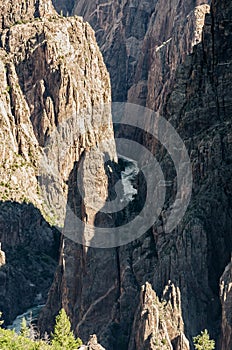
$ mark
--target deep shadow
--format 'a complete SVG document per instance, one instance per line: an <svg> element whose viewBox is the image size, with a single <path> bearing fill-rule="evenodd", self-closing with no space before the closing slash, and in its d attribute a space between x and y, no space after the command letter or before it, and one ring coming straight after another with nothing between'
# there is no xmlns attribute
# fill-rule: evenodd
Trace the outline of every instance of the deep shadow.
<svg viewBox="0 0 232 350"><path fill-rule="evenodd" d="M49 225L43 217L38 209L32 204L11 202L11 201L4 202L0 201L0 241L6 256L6 264L0 268L0 309L3 313L3 318L5 322L5 326L11 324L17 315L24 313L27 309L33 306L44 304L46 301L48 291L52 283L59 256L60 233L56 228Z"/></svg>

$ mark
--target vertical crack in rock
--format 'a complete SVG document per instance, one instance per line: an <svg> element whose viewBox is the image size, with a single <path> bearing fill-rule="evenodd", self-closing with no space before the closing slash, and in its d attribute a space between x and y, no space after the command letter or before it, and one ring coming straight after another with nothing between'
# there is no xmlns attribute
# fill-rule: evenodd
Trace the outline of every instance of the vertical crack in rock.
<svg viewBox="0 0 232 350"><path fill-rule="evenodd" d="M127 0L101 3L88 1L74 1L73 13L83 16L93 27L96 33L96 37L103 55L111 77L113 101L127 101L147 106L153 109L159 109L164 103L169 92L173 85L176 68L183 60L186 55L192 52L193 46L200 41L205 14L209 12L209 1L195 1L191 0L185 1L166 1L162 0L149 2L145 0L138 2Z"/></svg>
<svg viewBox="0 0 232 350"><path fill-rule="evenodd" d="M16 2L12 1L0 1L0 43L0 75L1 79L0 94L1 98L0 107L0 208L0 240L3 250L6 254L6 264L1 250L1 272L0 308L7 324L11 323L17 315L35 304L38 295L42 294L42 302L45 302L57 262L60 233L54 226L62 227L64 223L68 192L68 182L75 165L84 153L88 160L85 164L83 183L85 187L90 179L90 189L97 185L104 199L107 195L108 187L104 164L104 152L102 144L106 141L109 158L113 161L117 158L113 138L113 132L110 109L102 108L109 105L111 100L110 79L95 39L93 29L79 17L65 18L57 14L50 1L34 0ZM90 211L90 197L86 196L83 201L90 220L94 220L95 213ZM64 262L59 271L69 271L69 264L65 254L60 260ZM75 253L83 259L82 272L85 272L85 250L81 249ZM73 295L76 300L78 294L76 276L72 274L74 285ZM94 178L90 173L90 162L92 167L99 171ZM70 242L62 242L64 251ZM95 155L90 155L93 148Z"/></svg>
<svg viewBox="0 0 232 350"><path fill-rule="evenodd" d="M95 300L106 293L116 281L120 287L120 297L116 292L102 300L79 328L80 336L87 340L89 334L96 333L103 347L124 350L135 347L136 331L140 326L139 321L133 326L139 318L136 313L140 305L139 297L141 288L147 281L160 298L169 280L179 289L181 297L181 318L184 325L177 339L170 334L171 330L167 327L164 336L170 347L169 338L173 349L187 349L192 346L192 337L205 328L209 330L211 337L218 339L221 314L219 291L219 280L229 260L232 247L231 232L231 155L231 48L231 2L227 0L219 1L212 2L210 15L208 1L183 1L170 2L156 1L151 4L145 1L134 4L128 1L98 4L91 2L76 1L74 12L83 15L94 27L98 41L111 76L114 101L125 100L147 106L162 113L174 126L184 141L192 161L194 182L193 195L190 206L182 223L170 234L163 233L160 227L155 226L140 239L127 246L103 251L88 249L84 257L85 271L81 270L80 256L75 257L79 268L75 278L80 284L77 298L69 303L60 283L54 285L55 297L51 292L47 310L51 310L56 300L60 303L64 302L75 327ZM166 174L175 181L169 159L153 140L145 139L147 147L159 153L158 157ZM175 192L170 190L167 195L169 203L173 202ZM144 330L141 323L139 338L144 339ZM68 290L72 290L74 283L70 277ZM70 254L74 256L80 247L74 247ZM60 281L67 279L65 274L60 273ZM167 215L168 205L167 202L162 215ZM175 326L181 320L174 319ZM190 346L185 338L189 338Z"/></svg>

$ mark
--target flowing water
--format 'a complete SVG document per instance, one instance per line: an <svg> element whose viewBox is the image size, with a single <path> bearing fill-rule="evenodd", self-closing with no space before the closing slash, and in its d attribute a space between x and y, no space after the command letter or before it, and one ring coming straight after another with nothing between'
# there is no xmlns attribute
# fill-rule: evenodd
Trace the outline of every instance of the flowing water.
<svg viewBox="0 0 232 350"><path fill-rule="evenodd" d="M121 173L121 179L123 187L124 192L124 196L130 201L132 201L137 194L137 190L134 186L133 183L136 179L137 176L139 172L139 169L137 165L137 162L131 159L119 155L119 159L120 157L122 164L123 162L124 169Z"/></svg>
<svg viewBox="0 0 232 350"><path fill-rule="evenodd" d="M25 318L27 322L28 326L30 324L36 324L40 312L45 305L39 305L29 309L24 313L20 315L18 315L11 325L6 328L10 329L14 329L18 334L20 331L21 325L23 318Z"/></svg>

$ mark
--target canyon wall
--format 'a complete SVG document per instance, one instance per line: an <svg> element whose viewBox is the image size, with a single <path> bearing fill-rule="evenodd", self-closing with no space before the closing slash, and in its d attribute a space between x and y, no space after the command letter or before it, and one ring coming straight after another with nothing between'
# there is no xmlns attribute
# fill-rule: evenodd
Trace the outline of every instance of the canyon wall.
<svg viewBox="0 0 232 350"><path fill-rule="evenodd" d="M182 298L183 316L186 327L199 320L202 329L207 327L216 339L221 330L218 322L221 318L221 306L219 300L219 283L221 275L230 259L231 245L231 190L229 178L231 177L231 94L230 90L231 78L231 60L230 56L231 30L230 18L232 9L229 1L213 1L211 8L211 14L206 16L202 43L195 47L192 55L185 60L184 64L178 67L175 85L163 110L164 115L169 119L178 131L188 148L191 158L193 169L193 193L190 205L183 224L187 226L181 228L182 232L190 236L194 247L195 243L198 251L188 253L187 261L192 255L191 263L184 268L185 274L185 280L195 280L196 285L194 289L187 287L187 294L182 290ZM191 312L191 303L195 298L200 302L199 306L195 306L199 311L195 317ZM196 257L198 267L193 268ZM192 266L190 270L187 266ZM202 311L207 317L203 316ZM189 297L192 294L196 296Z"/></svg>
<svg viewBox="0 0 232 350"><path fill-rule="evenodd" d="M52 329L55 315L62 306L66 309L76 333L87 343L90 334L96 333L101 344L107 349L162 349L187 350L192 346L191 338L206 327L224 350L231 346L230 294L231 278L229 261L232 247L231 230L231 108L232 104L231 85L231 24L232 6L229 0L215 1L206 17L201 43L201 33L205 15L209 10L208 1L143 2L127 1L100 4L86 1L66 2L62 12L66 14L73 6L73 12L83 15L92 25L111 75L114 101L129 101L158 110L172 123L184 141L191 157L194 181L192 200L183 222L170 234L162 230L162 220L168 213L167 208L174 202L176 174L170 167L170 161L163 151L158 154L158 158L173 184L160 221L141 238L126 246L109 249L92 249L75 242L75 236L67 238L71 212L87 223L110 226L114 220L103 219L98 212L101 204L112 196L112 186L118 178L117 156L114 144L110 108L105 108L111 101L110 79L90 26L78 17L65 18L56 13L50 1L1 2L0 51L1 100L0 111L0 172L1 176L0 191L1 206L0 225L0 266L1 298L0 307L8 324L15 316L37 301L44 302L54 271L58 253L59 233L63 224L59 263L46 305L39 322L42 331ZM145 146L157 152L156 140L145 138ZM54 4L61 10L61 1ZM94 336L92 342L93 348L97 342Z"/></svg>
<svg viewBox="0 0 232 350"><path fill-rule="evenodd" d="M58 258L60 232L64 221L68 191L67 181L74 166L84 154L87 159L92 148L97 159L92 159L92 166L96 165L96 171L101 171L101 180L98 185L103 197L107 190L107 177L104 167L104 148L96 146L104 140L107 144L107 153L110 159L116 159L110 110L101 110L101 106L111 101L110 79L94 37L92 29L78 17L64 18L56 13L50 1L6 1L1 1L0 52L1 99L0 106L0 173L1 177L0 190L1 209L0 220L0 240L5 257L0 270L1 287L0 292L1 296L0 307L6 323L12 322L15 317L37 302L44 303L47 297L47 293L52 281ZM89 185L97 179L92 176ZM92 214L88 212L90 219Z"/></svg>
<svg viewBox="0 0 232 350"><path fill-rule="evenodd" d="M75 11L89 20L96 31L96 35L111 75L114 101L125 100L138 103L160 111L175 127L184 141L192 161L194 182L191 203L183 221L173 232L168 234L156 225L140 239L127 246L108 250L86 249L73 242L64 241L59 270L51 290L44 317L45 323L49 324L57 309L57 305L64 305L77 332L85 341L90 333L96 333L100 341L106 349L140 349L146 340L147 349L155 349L162 340L171 349L184 349L189 347L187 337L192 345L191 338L205 328L209 329L211 336L219 341L220 335L221 305L220 301L219 280L229 260L232 246L231 233L231 121L231 16L232 6L229 0L215 1L212 2L211 12L206 18L201 42L201 29L208 7L200 2L179 2L174 6L168 3L156 2L152 5L145 2L135 3L130 2L97 4L92 2L76 2ZM140 294L149 282L152 288L148 294L155 300L154 290L161 299L169 281L180 294L181 310L173 308L174 330L157 323L157 315L149 303L141 300ZM230 338L229 321L224 310L222 340L226 345ZM169 159L160 157L164 169L169 173ZM154 150L155 139L145 144ZM168 205L172 204L175 192L173 188ZM153 52L153 57L146 54L149 50ZM69 185L70 189L74 188L72 179ZM172 301L170 294L167 303ZM174 173L172 181L176 183Z"/></svg>
<svg viewBox="0 0 232 350"><path fill-rule="evenodd" d="M192 51L193 45L201 40L201 34L205 13L209 12L209 1L187 0L188 1L177 0L173 1L155 0L149 1L145 0L139 1L129 0L108 2L79 0L74 2L73 13L80 15L91 24L95 31L97 41L102 52L111 77L113 101L127 101L147 106L153 109L158 109L163 103L172 85L176 68L186 55Z"/></svg>

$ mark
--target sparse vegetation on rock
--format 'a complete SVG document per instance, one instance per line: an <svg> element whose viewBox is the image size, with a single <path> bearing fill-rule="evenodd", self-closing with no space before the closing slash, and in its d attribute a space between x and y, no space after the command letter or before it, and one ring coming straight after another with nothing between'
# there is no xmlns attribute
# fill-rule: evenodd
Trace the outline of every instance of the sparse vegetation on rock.
<svg viewBox="0 0 232 350"><path fill-rule="evenodd" d="M205 330L201 332L201 334L193 338L194 345L196 350L214 350L215 348L215 342L214 340L210 340L210 336L209 335L208 330L205 329Z"/></svg>
<svg viewBox="0 0 232 350"><path fill-rule="evenodd" d="M54 329L54 333L52 336L52 340L44 340L38 339L34 340L32 336L29 328L25 319L22 320L21 328L19 336L14 330L6 330L0 327L0 349L3 350L76 350L82 345L82 341L78 338L75 338L71 329L71 325L68 317L64 309L61 309L59 314L56 319L56 324ZM3 321L1 321L0 326L2 325Z"/></svg>

